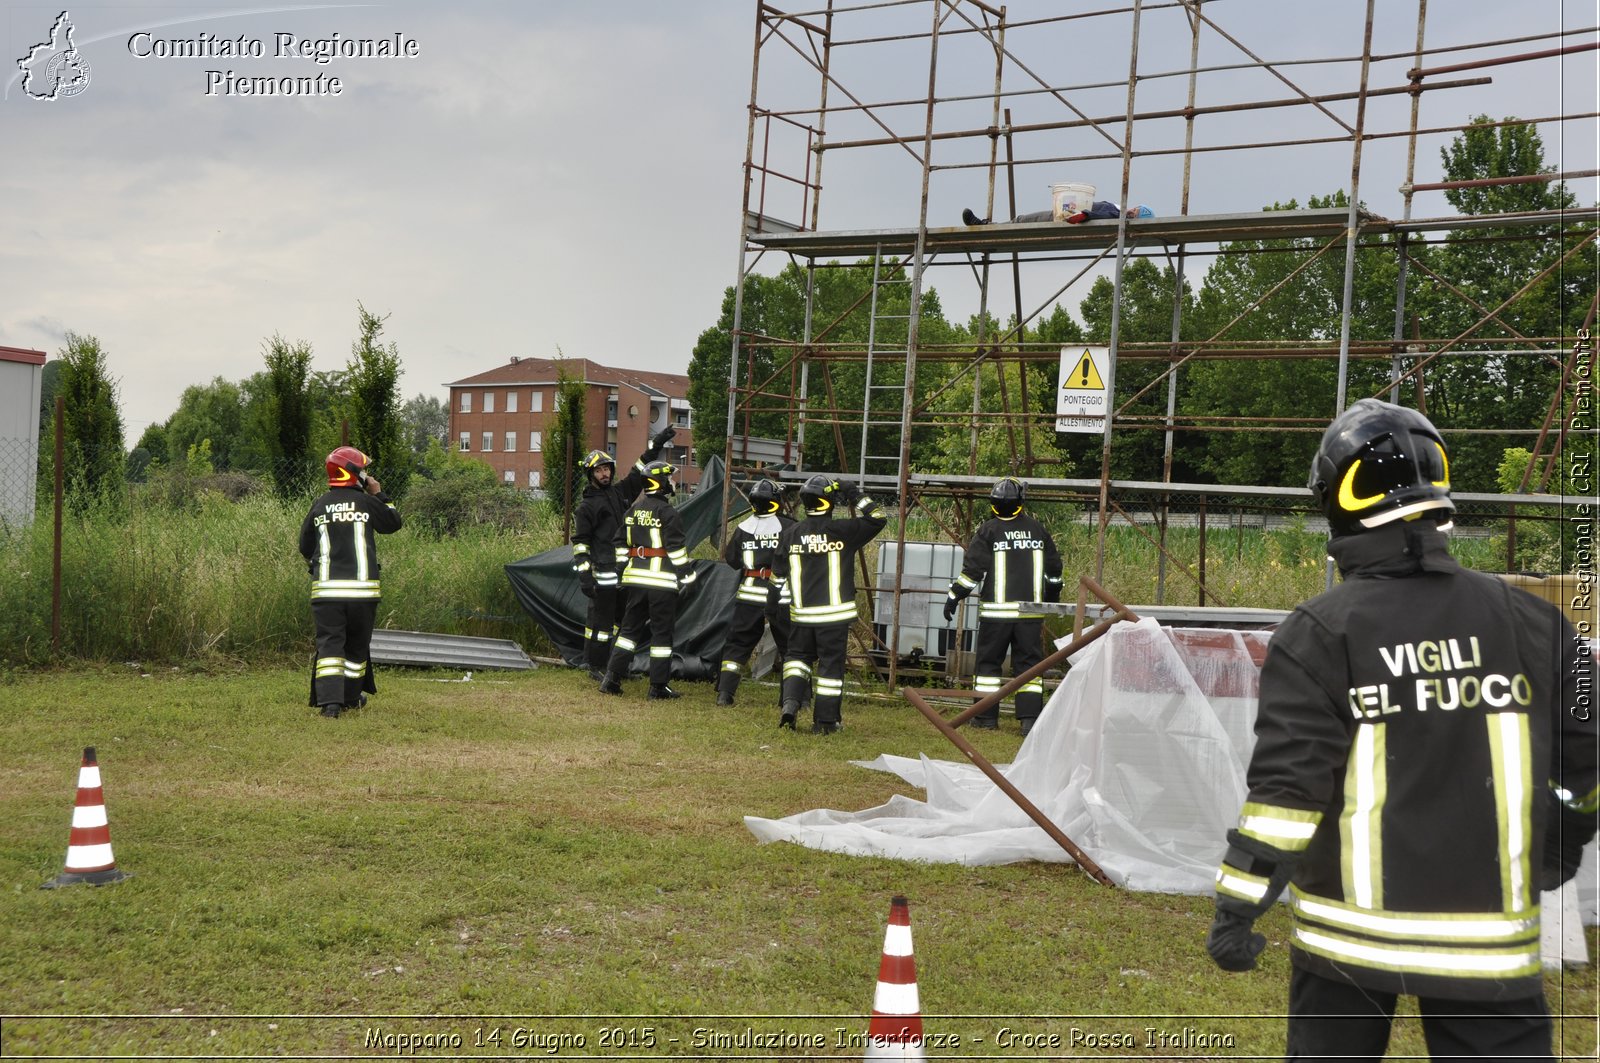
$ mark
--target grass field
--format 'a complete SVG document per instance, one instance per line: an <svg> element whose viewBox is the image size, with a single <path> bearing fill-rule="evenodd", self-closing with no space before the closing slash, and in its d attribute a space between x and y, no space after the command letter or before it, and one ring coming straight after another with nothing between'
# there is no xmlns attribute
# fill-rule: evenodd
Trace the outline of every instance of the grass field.
<svg viewBox="0 0 1600 1063"><path fill-rule="evenodd" d="M349 718L322 721L304 706L307 676L300 668L181 670L110 665L0 675L6 755L0 767L0 880L0 1054L7 1056L479 1056L775 1058L861 1054L838 1040L865 1032L891 896L908 895L926 1030L959 1039L929 1053L959 1058L1249 1058L1279 1054L1288 962L1282 911L1261 923L1273 944L1256 974L1221 975L1202 951L1211 901L1100 888L1068 863L969 868L848 857L753 841L742 815L781 816L820 806L859 810L912 791L897 779L848 764L884 753L960 757L904 702L849 699L844 733L826 738L777 731L770 688L747 684L736 709L715 709L709 687L692 683L680 703L645 703L639 679L625 701L601 699L578 673L558 668L513 675L384 670L373 705ZM38 890L61 869L81 747L97 746L118 865L135 876L115 887ZM1548 992L1558 1019L1567 1057L1595 1058L1596 976L1593 968L1551 975ZM970 737L994 761L1008 761L1021 740L1009 729ZM817 1049L747 1047L747 1030L822 1041ZM1410 1019L1394 1045L1397 1056L1423 1051ZM1192 1048L1203 1035L1232 1035L1233 1047Z"/></svg>

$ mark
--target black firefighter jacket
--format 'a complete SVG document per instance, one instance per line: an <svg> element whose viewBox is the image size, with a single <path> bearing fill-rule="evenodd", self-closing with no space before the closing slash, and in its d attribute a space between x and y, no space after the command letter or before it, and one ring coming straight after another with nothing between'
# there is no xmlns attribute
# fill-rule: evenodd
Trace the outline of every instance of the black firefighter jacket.
<svg viewBox="0 0 1600 1063"><path fill-rule="evenodd" d="M302 525L299 538L299 551L307 561L312 581L312 599L376 599L380 597L379 566L375 535L394 532L401 527L402 519L385 494L370 495L358 487L331 488L314 502Z"/></svg>
<svg viewBox="0 0 1600 1063"><path fill-rule="evenodd" d="M852 505L853 516L833 520L831 512L807 517L786 528L780 535L778 551L774 559L774 580L781 591L786 587L790 597L790 618L795 624L818 625L853 622L857 617L856 588L853 572L858 551L885 529L887 517L870 497L862 496Z"/></svg>
<svg viewBox="0 0 1600 1063"><path fill-rule="evenodd" d="M1594 669L1586 647L1557 608L1494 577L1463 569L1447 552L1445 534L1433 527L1395 524L1329 543L1345 582L1298 607L1273 636L1264 666L1246 802L1230 839L1291 865L1292 960L1317 974L1378 990L1461 999L1517 999L1541 993L1539 873L1552 792L1561 793L1568 807L1593 815L1597 802L1596 725L1579 693L1581 668ZM1270 901L1269 881L1225 862L1217 875L1219 907Z"/></svg>

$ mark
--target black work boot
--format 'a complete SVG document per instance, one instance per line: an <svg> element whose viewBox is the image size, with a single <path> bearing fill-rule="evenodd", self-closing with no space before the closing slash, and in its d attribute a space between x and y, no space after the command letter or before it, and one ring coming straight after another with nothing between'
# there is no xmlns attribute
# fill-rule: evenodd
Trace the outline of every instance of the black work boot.
<svg viewBox="0 0 1600 1063"><path fill-rule="evenodd" d="M741 678L737 672L723 671L719 677L716 705L724 707L735 705L735 694Z"/></svg>
<svg viewBox="0 0 1600 1063"><path fill-rule="evenodd" d="M999 728L999 719L997 714L994 716L980 715L973 718L970 722L976 728L993 730Z"/></svg>
<svg viewBox="0 0 1600 1063"><path fill-rule="evenodd" d="M1037 717L1024 717L1019 719L1020 733L1025 736L1029 735L1035 724Z"/></svg>
<svg viewBox="0 0 1600 1063"><path fill-rule="evenodd" d="M621 677L614 673L607 672L599 686L599 692L610 695L621 695L623 691Z"/></svg>
<svg viewBox="0 0 1600 1063"><path fill-rule="evenodd" d="M335 703L330 703L320 707L320 716L327 718L339 718L343 711L343 705Z"/></svg>
<svg viewBox="0 0 1600 1063"><path fill-rule="evenodd" d="M681 694L666 684L651 684L647 693L647 700L667 700L680 698Z"/></svg>
<svg viewBox="0 0 1600 1063"><path fill-rule="evenodd" d="M798 702L793 699L782 701L779 727L794 730L800 706Z"/></svg>
<svg viewBox="0 0 1600 1063"><path fill-rule="evenodd" d="M842 730L842 721L818 721L813 723L812 730L813 734L825 735L837 733Z"/></svg>

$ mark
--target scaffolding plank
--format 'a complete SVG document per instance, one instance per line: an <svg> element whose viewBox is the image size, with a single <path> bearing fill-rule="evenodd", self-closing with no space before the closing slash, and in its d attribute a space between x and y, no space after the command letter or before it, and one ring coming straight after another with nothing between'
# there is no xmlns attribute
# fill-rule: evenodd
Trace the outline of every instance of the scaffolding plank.
<svg viewBox="0 0 1600 1063"><path fill-rule="evenodd" d="M1255 239L1330 238L1345 232L1349 212L1344 207L1235 214L1159 217L1127 221L1127 246L1175 245ZM996 253L1097 249L1116 242L1117 219L1105 219L1076 224L1050 222L928 228L924 248L927 255L949 252ZM885 254L908 255L915 251L917 229L900 229L748 234L753 245L806 257ZM1394 225L1388 219L1362 211L1358 220L1362 233L1387 233Z"/></svg>

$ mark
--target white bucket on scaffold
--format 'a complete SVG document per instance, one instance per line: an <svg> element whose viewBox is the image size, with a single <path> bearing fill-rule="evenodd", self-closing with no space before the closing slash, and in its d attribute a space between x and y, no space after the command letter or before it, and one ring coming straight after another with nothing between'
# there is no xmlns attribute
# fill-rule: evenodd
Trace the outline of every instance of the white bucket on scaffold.
<svg viewBox="0 0 1600 1063"><path fill-rule="evenodd" d="M1088 210L1094 201L1096 189L1094 185L1078 182L1065 182L1051 184L1053 220L1062 222L1075 213Z"/></svg>

